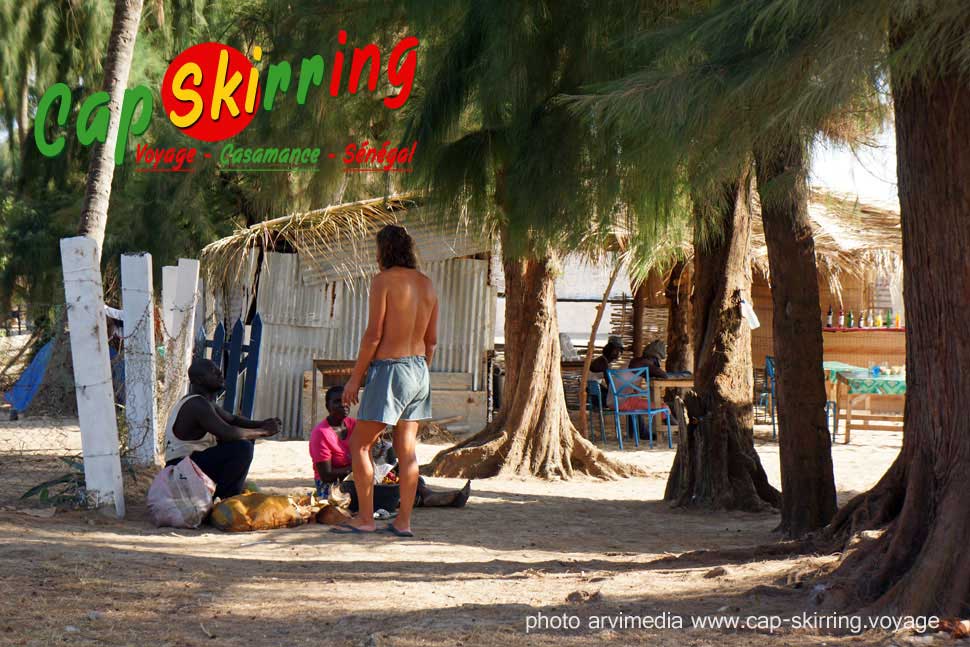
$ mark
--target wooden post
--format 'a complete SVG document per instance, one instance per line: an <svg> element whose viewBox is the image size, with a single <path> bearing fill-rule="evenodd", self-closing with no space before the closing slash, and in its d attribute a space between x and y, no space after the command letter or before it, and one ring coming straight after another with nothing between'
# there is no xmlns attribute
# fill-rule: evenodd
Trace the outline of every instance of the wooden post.
<svg viewBox="0 0 970 647"><path fill-rule="evenodd" d="M156 368L155 354L152 259L150 254L121 255L122 302L125 326L125 368L126 418L129 442L136 464L143 466L156 465L158 443L155 401Z"/></svg>
<svg viewBox="0 0 970 647"><path fill-rule="evenodd" d="M646 279L638 284L634 290L632 308L632 357L636 358L641 356L645 345L644 340L643 329L644 325L643 321L648 298L649 286Z"/></svg>
<svg viewBox="0 0 970 647"><path fill-rule="evenodd" d="M88 236L61 239L61 251L73 367L83 454L86 487L89 505L108 511L112 508L117 518L123 518L125 511L117 425L107 341L107 333L97 243Z"/></svg>
<svg viewBox="0 0 970 647"><path fill-rule="evenodd" d="M579 432L589 438L593 438L589 428L587 412L588 382L592 360L595 352L595 338L604 312L617 277L623 267L623 260L619 259L612 273L606 289L600 302L597 307L597 311L591 331L580 378L579 393Z"/></svg>

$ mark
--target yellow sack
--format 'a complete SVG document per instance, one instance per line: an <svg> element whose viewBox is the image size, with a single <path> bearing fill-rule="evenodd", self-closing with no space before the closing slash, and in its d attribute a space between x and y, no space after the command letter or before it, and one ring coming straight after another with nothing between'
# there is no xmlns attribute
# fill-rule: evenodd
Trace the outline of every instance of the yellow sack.
<svg viewBox="0 0 970 647"><path fill-rule="evenodd" d="M209 521L215 527L223 531L236 532L255 531L298 526L309 522L316 512L313 505L313 501L299 500L286 496L257 493L245 493L221 501L213 507Z"/></svg>

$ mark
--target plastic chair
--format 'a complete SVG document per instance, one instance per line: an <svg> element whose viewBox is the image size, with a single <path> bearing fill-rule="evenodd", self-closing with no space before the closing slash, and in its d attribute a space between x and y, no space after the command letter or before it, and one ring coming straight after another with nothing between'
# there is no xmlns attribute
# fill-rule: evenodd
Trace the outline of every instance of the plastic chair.
<svg viewBox="0 0 970 647"><path fill-rule="evenodd" d="M768 410L771 419L772 429L772 439L776 439L776 380L775 361L773 356L767 356L765 362L765 378L767 383L765 389L761 392L758 405Z"/></svg>
<svg viewBox="0 0 970 647"><path fill-rule="evenodd" d="M592 416L593 412L597 412L600 420L601 439L605 447L606 443L605 428L605 420L602 393L600 383L596 380L588 380L587 387L587 411L590 415L590 433L591 439L595 438L595 433L594 424L595 420Z"/></svg>
<svg viewBox="0 0 970 647"><path fill-rule="evenodd" d="M605 371L614 405L613 410L619 449L623 449L622 436L620 420L622 416L632 416L634 444L639 448L639 417L643 415L647 416L648 424L648 436L649 446L653 448L653 417L661 413L665 414L667 427L668 447L672 449L672 437L670 423L671 414L668 406L652 408L650 401L649 367L631 369L611 370ZM632 400L637 400L639 406L625 410L621 409L621 403ZM639 385L643 380L643 386Z"/></svg>
<svg viewBox="0 0 970 647"><path fill-rule="evenodd" d="M605 433L604 405L600 385L596 380L590 379L587 383L587 400L586 404L589 423L589 439L595 441L595 418L594 414L598 414L600 420L601 438L605 445L606 440ZM578 411L580 407L579 402L579 390L580 376L576 374L563 374L562 379L567 408L572 411Z"/></svg>

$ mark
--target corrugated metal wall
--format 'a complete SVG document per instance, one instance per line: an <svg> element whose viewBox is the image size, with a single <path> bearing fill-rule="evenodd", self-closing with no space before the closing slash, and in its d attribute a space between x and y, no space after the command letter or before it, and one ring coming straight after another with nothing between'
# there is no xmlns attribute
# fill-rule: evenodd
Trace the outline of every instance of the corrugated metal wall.
<svg viewBox="0 0 970 647"><path fill-rule="evenodd" d="M343 279L348 276L368 277L377 272L377 251L375 237L369 236L363 240L350 237L321 244L310 248L310 260L302 265L303 282L308 285L318 285ZM419 219L415 210L410 210L404 224L413 240L419 261L425 268L444 260L486 252L491 246L480 230L474 231L459 223L424 222Z"/></svg>
<svg viewBox="0 0 970 647"><path fill-rule="evenodd" d="M294 254L268 253L260 279L257 307L264 324L255 410L255 417L280 416L284 423L284 436L301 439L307 430L301 428L302 385L304 372L310 370L313 358L352 360L356 358L359 341L367 322L369 280L360 279L349 283L334 283L312 286L303 284L300 257ZM484 365L486 352L491 349L494 336L495 290L488 285L488 260L452 259L428 264L423 268L432 280L439 295L439 344L431 371L471 373L475 390L485 390Z"/></svg>

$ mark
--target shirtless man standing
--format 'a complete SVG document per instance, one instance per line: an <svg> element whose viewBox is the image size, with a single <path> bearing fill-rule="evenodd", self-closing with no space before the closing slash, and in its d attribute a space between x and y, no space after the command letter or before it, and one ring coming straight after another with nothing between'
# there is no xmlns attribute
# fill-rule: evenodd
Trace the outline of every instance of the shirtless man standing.
<svg viewBox="0 0 970 647"><path fill-rule="evenodd" d="M353 475L359 503L358 517L334 531L349 533L374 532L372 445L387 425L393 426L393 446L397 456L401 501L398 517L385 529L398 536L411 538L411 516L418 484L419 474L415 448L419 421L431 418L431 406L429 370L437 341L438 301L431 280L418 270L413 240L402 226L388 224L377 235L379 273L372 281L369 300L369 321L360 344L358 359L344 391L344 402L348 407L357 404L365 373L367 378L365 391L357 415L358 422L350 441Z"/></svg>

